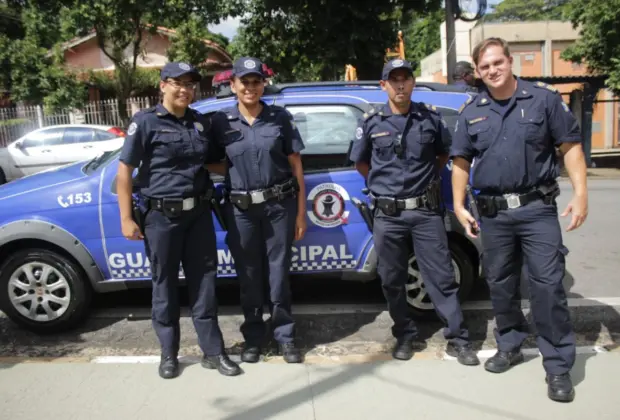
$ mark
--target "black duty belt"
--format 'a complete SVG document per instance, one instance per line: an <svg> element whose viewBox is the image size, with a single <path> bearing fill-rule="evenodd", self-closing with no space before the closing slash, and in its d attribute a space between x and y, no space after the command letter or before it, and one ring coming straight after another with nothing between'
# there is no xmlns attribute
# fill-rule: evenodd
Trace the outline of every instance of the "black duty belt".
<svg viewBox="0 0 620 420"><path fill-rule="evenodd" d="M232 190L228 195L229 201L234 204L243 209L247 209L252 204L259 204L271 200L281 200L293 196L300 189L296 178L291 178L291 179L283 183L275 185L269 188L259 190L245 191Z"/></svg>
<svg viewBox="0 0 620 420"><path fill-rule="evenodd" d="M204 195L183 198L181 197L153 198L145 198L145 202L148 208L151 209L167 212L174 214L179 214L184 211L190 211L202 204L202 203L209 202L213 196L213 190L209 189Z"/></svg>
<svg viewBox="0 0 620 420"><path fill-rule="evenodd" d="M372 205L378 207L382 209L392 207L397 210L410 210L426 206L427 199L426 195L419 196L415 197L405 198L381 197L382 196L376 197L371 193L369 195Z"/></svg>
<svg viewBox="0 0 620 420"><path fill-rule="evenodd" d="M519 208L536 201L543 200L546 204L551 204L560 193L559 186L556 182L552 184L539 187L531 191L523 193L510 193L499 195L488 195L481 193L475 198L481 215L492 215L501 210L506 210Z"/></svg>

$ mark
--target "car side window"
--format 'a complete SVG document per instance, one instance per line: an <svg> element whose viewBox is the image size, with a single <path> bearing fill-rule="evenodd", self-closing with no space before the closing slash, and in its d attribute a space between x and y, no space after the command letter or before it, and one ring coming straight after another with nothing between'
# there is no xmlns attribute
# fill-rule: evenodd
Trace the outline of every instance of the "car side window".
<svg viewBox="0 0 620 420"><path fill-rule="evenodd" d="M457 110L450 108L437 106L436 108L443 118L447 125L447 127L451 135L454 135L454 131L456 124L459 115Z"/></svg>
<svg viewBox="0 0 620 420"><path fill-rule="evenodd" d="M28 134L22 143L24 148L47 146L51 146L55 145L62 144L64 128L52 128L48 129L42 130Z"/></svg>
<svg viewBox="0 0 620 420"><path fill-rule="evenodd" d="M119 136L107 131L101 130L94 130L95 135L93 140L91 141L104 141L116 139Z"/></svg>
<svg viewBox="0 0 620 420"><path fill-rule="evenodd" d="M62 144L69 144L80 143L93 142L94 132L93 128L83 127L66 127L64 134Z"/></svg>
<svg viewBox="0 0 620 420"><path fill-rule="evenodd" d="M358 119L362 116L362 111L354 107L345 105L296 105L287 106L287 110L292 114L305 146L302 155L346 154L356 129Z"/></svg>

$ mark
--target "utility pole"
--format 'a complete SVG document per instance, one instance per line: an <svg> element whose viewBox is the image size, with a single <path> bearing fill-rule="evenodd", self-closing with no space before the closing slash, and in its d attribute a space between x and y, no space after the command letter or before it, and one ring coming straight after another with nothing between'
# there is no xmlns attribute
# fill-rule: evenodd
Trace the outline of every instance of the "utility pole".
<svg viewBox="0 0 620 420"><path fill-rule="evenodd" d="M447 78L448 84L452 84L454 82L453 78L453 74L456 63L455 29L454 8L456 0L445 0L445 19L446 33L447 63Z"/></svg>

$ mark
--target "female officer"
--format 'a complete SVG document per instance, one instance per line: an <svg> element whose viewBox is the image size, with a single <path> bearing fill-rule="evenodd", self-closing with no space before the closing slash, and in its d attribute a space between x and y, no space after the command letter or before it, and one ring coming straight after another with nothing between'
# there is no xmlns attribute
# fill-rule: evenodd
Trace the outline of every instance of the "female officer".
<svg viewBox="0 0 620 420"><path fill-rule="evenodd" d="M193 98L194 88L201 75L186 63L172 63L165 64L161 74L160 88L163 96L162 102L155 107L137 113L130 125L120 158L117 181L118 196L123 236L131 240L144 239L146 251L151 264L153 288L152 303L152 323L161 345L161 358L159 373L162 378L172 378L178 375L178 356L180 341L178 286L179 267L182 262L188 288L192 317L203 356L202 367L216 369L223 375L234 376L241 372L239 366L229 359L225 353L222 335L218 322L215 288L217 257L214 227L209 205L214 186L203 164L211 159L218 161L222 156L214 156L210 140L205 136L209 121L188 107ZM135 167L140 167L137 179L143 212L144 236L132 216L132 173Z"/></svg>
<svg viewBox="0 0 620 420"><path fill-rule="evenodd" d="M243 57L234 62L230 87L237 97L236 105L214 115L212 126L219 144L223 147L227 159L222 165L210 165L211 171L224 174L229 204L226 209L228 229L227 242L234 260L241 291L241 304L245 319L240 329L246 341L241 360L254 363L259 360L265 329L263 318L263 285L266 276L269 282L272 309L271 318L274 329L274 337L287 363L301 363L302 357L294 342L294 321L292 317L289 278L292 242L302 238L306 230L305 209L305 189L300 152L304 146L290 114L282 108L265 104L260 98L264 91L265 79L262 63L257 58Z"/></svg>

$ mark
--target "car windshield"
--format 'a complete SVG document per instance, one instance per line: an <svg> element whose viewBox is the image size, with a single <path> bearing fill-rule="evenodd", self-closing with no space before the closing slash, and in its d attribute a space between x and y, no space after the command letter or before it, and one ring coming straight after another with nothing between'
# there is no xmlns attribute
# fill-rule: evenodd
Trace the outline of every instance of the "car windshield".
<svg viewBox="0 0 620 420"><path fill-rule="evenodd" d="M106 165L117 157L121 153L122 147L112 151L107 151L100 154L88 162L82 169L83 173L87 175L91 174L101 167Z"/></svg>

